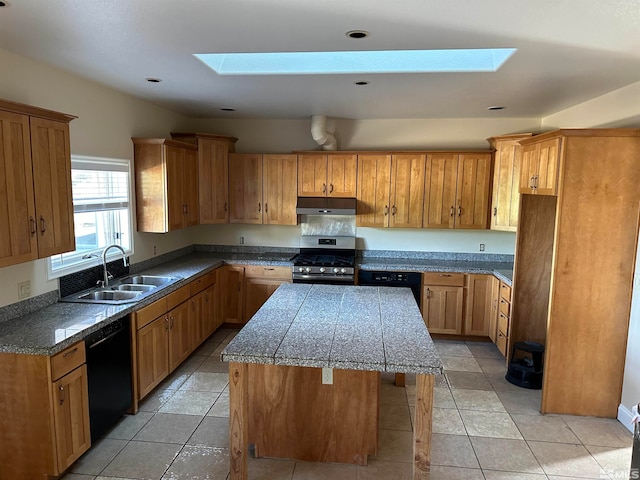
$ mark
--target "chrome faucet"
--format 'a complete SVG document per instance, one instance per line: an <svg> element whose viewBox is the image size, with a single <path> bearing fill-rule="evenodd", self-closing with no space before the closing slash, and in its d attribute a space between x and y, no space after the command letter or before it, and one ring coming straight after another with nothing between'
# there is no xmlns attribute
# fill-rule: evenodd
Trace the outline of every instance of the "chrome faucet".
<svg viewBox="0 0 640 480"><path fill-rule="evenodd" d="M123 264L126 268L129 264L124 249L120 246L116 244L113 244L108 246L104 249L102 253L103 269L103 281L98 283L102 283L102 287L104 288L108 287L109 281L113 276L108 272L106 263L106 259L107 253L110 249L115 248L119 249L122 253Z"/></svg>

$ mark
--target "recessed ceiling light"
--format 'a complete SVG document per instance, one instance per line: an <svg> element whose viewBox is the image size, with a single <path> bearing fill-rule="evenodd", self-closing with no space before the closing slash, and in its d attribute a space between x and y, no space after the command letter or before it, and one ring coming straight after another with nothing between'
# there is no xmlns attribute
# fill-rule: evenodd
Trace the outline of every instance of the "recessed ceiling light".
<svg viewBox="0 0 640 480"><path fill-rule="evenodd" d="M357 81L355 82L354 83L354 84L360 86L367 85L371 82L367 81Z"/></svg>
<svg viewBox="0 0 640 480"><path fill-rule="evenodd" d="M158 83L162 82L162 79L153 77L149 77L145 79L145 80L150 83Z"/></svg>
<svg viewBox="0 0 640 480"><path fill-rule="evenodd" d="M232 108L227 107L219 109L222 111L230 112L234 112L235 110L235 108Z"/></svg>
<svg viewBox="0 0 640 480"><path fill-rule="evenodd" d="M354 30L346 32L346 36L353 39L359 39L368 37L370 34L369 32L362 30Z"/></svg>
<svg viewBox="0 0 640 480"><path fill-rule="evenodd" d="M499 48L497 49L465 49L419 50L350 51L299 52L231 53L193 54L219 75L278 75L400 73L453 72L496 72L517 50L512 48Z"/></svg>
<svg viewBox="0 0 640 480"><path fill-rule="evenodd" d="M491 111L502 110L506 108L507 107L501 106L490 106L486 109Z"/></svg>

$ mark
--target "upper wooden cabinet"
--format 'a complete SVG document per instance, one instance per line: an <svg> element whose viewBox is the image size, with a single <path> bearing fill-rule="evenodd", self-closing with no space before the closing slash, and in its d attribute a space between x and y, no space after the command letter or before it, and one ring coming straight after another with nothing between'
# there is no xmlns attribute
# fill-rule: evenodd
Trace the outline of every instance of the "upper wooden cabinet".
<svg viewBox="0 0 640 480"><path fill-rule="evenodd" d="M311 153L298 155L298 196L306 196L315 197L322 196L345 197L356 197L357 155L336 153L332 154Z"/></svg>
<svg viewBox="0 0 640 480"><path fill-rule="evenodd" d="M243 223L293 225L297 224L297 216L295 212L296 197L297 156L293 155L229 154L229 187L230 223Z"/></svg>
<svg viewBox="0 0 640 480"><path fill-rule="evenodd" d="M75 241L72 200L70 148L68 123L76 117L0 100L0 232L0 267L46 257L75 249Z"/></svg>
<svg viewBox="0 0 640 480"><path fill-rule="evenodd" d="M491 221L490 227L492 230L509 231L515 232L517 227L519 204L520 169L521 165L522 149L518 141L523 139L530 138L533 134L522 134L506 135L494 137L488 139L491 146L495 151L493 155L493 175Z"/></svg>
<svg viewBox="0 0 640 480"><path fill-rule="evenodd" d="M409 228L420 228L422 224L422 214L424 190L425 160L425 155L418 153L383 155L358 155L358 210L357 222L358 226Z"/></svg>
<svg viewBox="0 0 640 480"><path fill-rule="evenodd" d="M423 227L430 228L487 229L489 213L489 190L491 178L491 153L429 153L426 159L426 172Z"/></svg>
<svg viewBox="0 0 640 480"><path fill-rule="evenodd" d="M197 145L198 167L199 224L212 224L229 223L229 205L228 184L229 180L228 169L228 156L235 151L235 143L238 138L200 133L170 133L173 139Z"/></svg>
<svg viewBox="0 0 640 480"><path fill-rule="evenodd" d="M197 147L187 143L166 139L133 138L137 221L137 231L162 233L198 224L198 190Z"/></svg>
<svg viewBox="0 0 640 480"><path fill-rule="evenodd" d="M524 194L557 195L557 187L562 138L552 138L552 139L528 142L522 146L522 160L519 192Z"/></svg>

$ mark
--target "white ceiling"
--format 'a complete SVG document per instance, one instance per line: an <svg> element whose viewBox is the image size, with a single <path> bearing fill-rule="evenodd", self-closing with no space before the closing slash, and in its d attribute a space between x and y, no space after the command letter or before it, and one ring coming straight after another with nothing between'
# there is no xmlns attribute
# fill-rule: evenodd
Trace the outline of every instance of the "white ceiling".
<svg viewBox="0 0 640 480"><path fill-rule="evenodd" d="M0 9L0 48L62 68L192 117L232 117L300 118L315 114L349 118L444 118L500 116L517 117L542 117L640 80L640 0L179 0L7 0L8 6ZM496 73L452 73L272 76L217 76L191 54L230 52L491 48L514 47L519 51ZM349 39L344 32L355 29L368 30L372 36L359 40ZM486 112L489 105L506 105L502 112ZM145 77L162 77L162 84L146 83ZM367 79L371 84L360 88L352 82ZM225 106L237 109L232 113L219 111Z"/></svg>

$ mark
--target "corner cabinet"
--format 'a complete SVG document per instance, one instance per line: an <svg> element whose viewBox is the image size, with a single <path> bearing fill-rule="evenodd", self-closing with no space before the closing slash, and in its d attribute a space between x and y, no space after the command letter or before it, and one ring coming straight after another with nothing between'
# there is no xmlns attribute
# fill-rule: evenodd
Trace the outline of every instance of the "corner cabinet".
<svg viewBox="0 0 640 480"><path fill-rule="evenodd" d="M3 478L46 478L59 476L89 448L91 443L90 436L87 375L84 342L79 342L50 357L46 356L0 353L0 373L4 386L0 393L0 406L4 416L3 427L0 431L0 457Z"/></svg>
<svg viewBox="0 0 640 480"><path fill-rule="evenodd" d="M520 134L506 135L489 138L488 141L494 150L493 157L493 179L491 209L491 220L490 229L494 230L515 232L517 227L520 195L519 191L522 154L522 147L518 142L523 139L532 138L532 133Z"/></svg>
<svg viewBox="0 0 640 480"><path fill-rule="evenodd" d="M229 217L229 199L228 184L229 180L228 165L228 156L235 151L235 143L238 138L201 133L177 133L171 132L172 139L192 144L197 146L198 168L199 224L221 224L228 223Z"/></svg>
<svg viewBox="0 0 640 480"><path fill-rule="evenodd" d="M640 129L566 129L542 134L520 142L523 148L523 176L525 180L516 239L513 287L506 335L508 356L515 342L534 341L545 344L545 357L541 412L616 418L620 402L628 335L640 212L640 167ZM529 161L538 165L538 169L524 167ZM532 190L529 180L537 175Z"/></svg>
<svg viewBox="0 0 640 480"><path fill-rule="evenodd" d="M132 138L134 145L134 158L137 226L137 230L141 232L164 233L198 224L198 180L197 147L187 143L161 138Z"/></svg>
<svg viewBox="0 0 640 480"><path fill-rule="evenodd" d="M356 197L357 160L357 155L338 153L324 154L309 153L298 155L297 195L315 197L323 196L340 197Z"/></svg>
<svg viewBox="0 0 640 480"><path fill-rule="evenodd" d="M74 250L75 242L71 183L71 170L69 122L76 117L7 101L0 100L0 229L3 233L0 237L0 267L11 265Z"/></svg>
<svg viewBox="0 0 640 480"><path fill-rule="evenodd" d="M423 228L487 229L489 220L489 191L491 180L491 155L487 153L428 153L426 160L426 182L425 187Z"/></svg>

